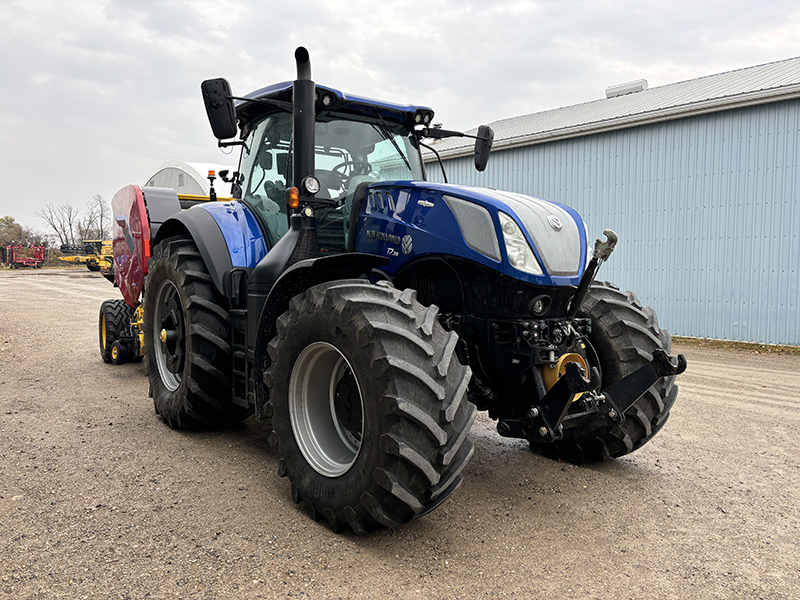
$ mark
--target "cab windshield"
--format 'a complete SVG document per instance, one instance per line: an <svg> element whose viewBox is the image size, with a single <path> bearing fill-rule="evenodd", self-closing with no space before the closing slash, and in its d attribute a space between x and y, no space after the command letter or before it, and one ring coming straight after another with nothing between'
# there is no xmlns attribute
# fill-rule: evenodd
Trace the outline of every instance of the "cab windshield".
<svg viewBox="0 0 800 600"><path fill-rule="evenodd" d="M401 180L421 180L422 176L418 150L411 136L382 122L368 123L330 118L315 123L315 175L321 183L317 198L335 200L335 206L317 209L318 239L321 249L326 252L343 252L346 245L351 210L356 188L361 183ZM242 179L243 200L254 210L259 213L267 227L270 248L287 232L289 225L289 212L286 206L286 190L291 181L291 152L292 118L288 113L278 113L265 117L256 123L247 137L241 160L240 171Z"/></svg>

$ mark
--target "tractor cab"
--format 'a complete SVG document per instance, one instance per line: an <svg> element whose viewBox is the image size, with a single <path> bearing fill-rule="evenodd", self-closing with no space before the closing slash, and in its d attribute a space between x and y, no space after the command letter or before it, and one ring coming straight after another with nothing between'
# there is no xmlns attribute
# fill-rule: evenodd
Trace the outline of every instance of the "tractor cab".
<svg viewBox="0 0 800 600"><path fill-rule="evenodd" d="M325 111L317 116L314 125L314 176L319 183L313 201L317 206L317 238L322 253L331 254L344 252L347 246L348 226L357 189L360 185L385 181L406 181L424 179L418 146L412 131L392 116L382 117L374 106L372 113L356 115L343 111ZM292 186L292 115L278 110L256 116L244 126L243 147L238 180L241 190L241 200L257 214L264 224L271 248L288 231L291 212L288 203L288 191ZM320 88L322 94L335 94Z"/></svg>
<svg viewBox="0 0 800 600"><path fill-rule="evenodd" d="M384 181L418 181L425 178L413 124L429 122L434 114L430 109L389 104L348 96L336 90L317 86L315 96L313 173L319 185L311 200L317 207L317 236L321 254L343 253L347 246L349 223L356 191L360 185ZM241 200L257 213L265 227L270 247L274 246L288 230L292 212L288 203L288 190L300 182L293 182L293 115L284 111L279 103L289 105L287 93L292 85L286 82L251 94L237 104L236 111L241 127L242 155L237 182L241 188Z"/></svg>

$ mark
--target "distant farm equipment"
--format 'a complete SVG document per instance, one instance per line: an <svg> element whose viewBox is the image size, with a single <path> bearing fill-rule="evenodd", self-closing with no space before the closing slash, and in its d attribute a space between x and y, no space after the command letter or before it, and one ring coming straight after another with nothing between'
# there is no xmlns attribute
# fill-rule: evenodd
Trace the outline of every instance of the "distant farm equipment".
<svg viewBox="0 0 800 600"><path fill-rule="evenodd" d="M40 246L9 245L4 248L4 261L13 269L24 267L39 268L47 261L50 249Z"/></svg>
<svg viewBox="0 0 800 600"><path fill-rule="evenodd" d="M112 272L113 266L113 253L111 240L84 240L80 246L76 245L62 245L59 250L66 255L57 258L61 261L72 264L84 264L91 271L102 271L104 274Z"/></svg>

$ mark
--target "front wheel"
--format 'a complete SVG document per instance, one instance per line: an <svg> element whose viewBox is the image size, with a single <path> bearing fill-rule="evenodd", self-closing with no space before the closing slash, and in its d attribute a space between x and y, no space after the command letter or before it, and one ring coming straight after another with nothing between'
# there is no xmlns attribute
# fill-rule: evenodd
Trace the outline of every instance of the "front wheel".
<svg viewBox="0 0 800 600"><path fill-rule="evenodd" d="M453 493L462 481L462 472L474 449L468 435L477 410L465 398L471 371L456 357L457 334L443 331L436 318L438 308L419 305L412 290L399 291L388 285L373 285L365 280L345 280L317 285L291 300L290 309L277 320L277 335L269 344L270 365L265 374L274 431L271 439L280 454L279 474L289 477L295 502L305 501L315 518L325 518L335 530L349 526L356 534L382 527L394 527L432 510Z"/></svg>
<svg viewBox="0 0 800 600"><path fill-rule="evenodd" d="M601 389L607 388L652 360L653 351L660 348L669 354L671 347L671 338L668 332L659 327L657 317L652 308L643 306L635 294L622 291L610 282L594 282L578 316L592 318L592 332L588 338L590 348L587 354L591 366L598 367L601 375ZM553 443L531 443L531 449L549 457L578 464L618 457L634 451L649 441L664 426L679 389L674 384L675 376L670 376L658 381L626 411L624 423L609 425L596 419L564 431L563 439Z"/></svg>
<svg viewBox="0 0 800 600"><path fill-rule="evenodd" d="M193 239L179 236L162 241L153 249L144 299L144 327L147 364L155 410L170 427L179 428L227 426L245 419L252 411L234 403L230 373L229 317L226 300L216 289Z"/></svg>

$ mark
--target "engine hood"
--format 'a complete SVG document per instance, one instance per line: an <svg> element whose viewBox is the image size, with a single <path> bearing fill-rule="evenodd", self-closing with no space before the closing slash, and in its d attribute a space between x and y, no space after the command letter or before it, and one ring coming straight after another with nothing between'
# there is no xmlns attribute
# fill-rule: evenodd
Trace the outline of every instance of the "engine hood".
<svg viewBox="0 0 800 600"><path fill-rule="evenodd" d="M572 276L580 272L582 243L585 239L585 226L576 212L562 205L522 194L481 188L465 188L471 193L482 197L511 216L516 216L518 221L523 225L532 243L538 250L545 268L551 275Z"/></svg>
<svg viewBox="0 0 800 600"><path fill-rule="evenodd" d="M480 205L491 211L502 211L512 217L522 228L545 269L551 276L572 277L581 274L586 254L586 229L583 221L574 209L558 203L522 194L492 189L426 182L424 186L439 193L444 197L451 196Z"/></svg>

